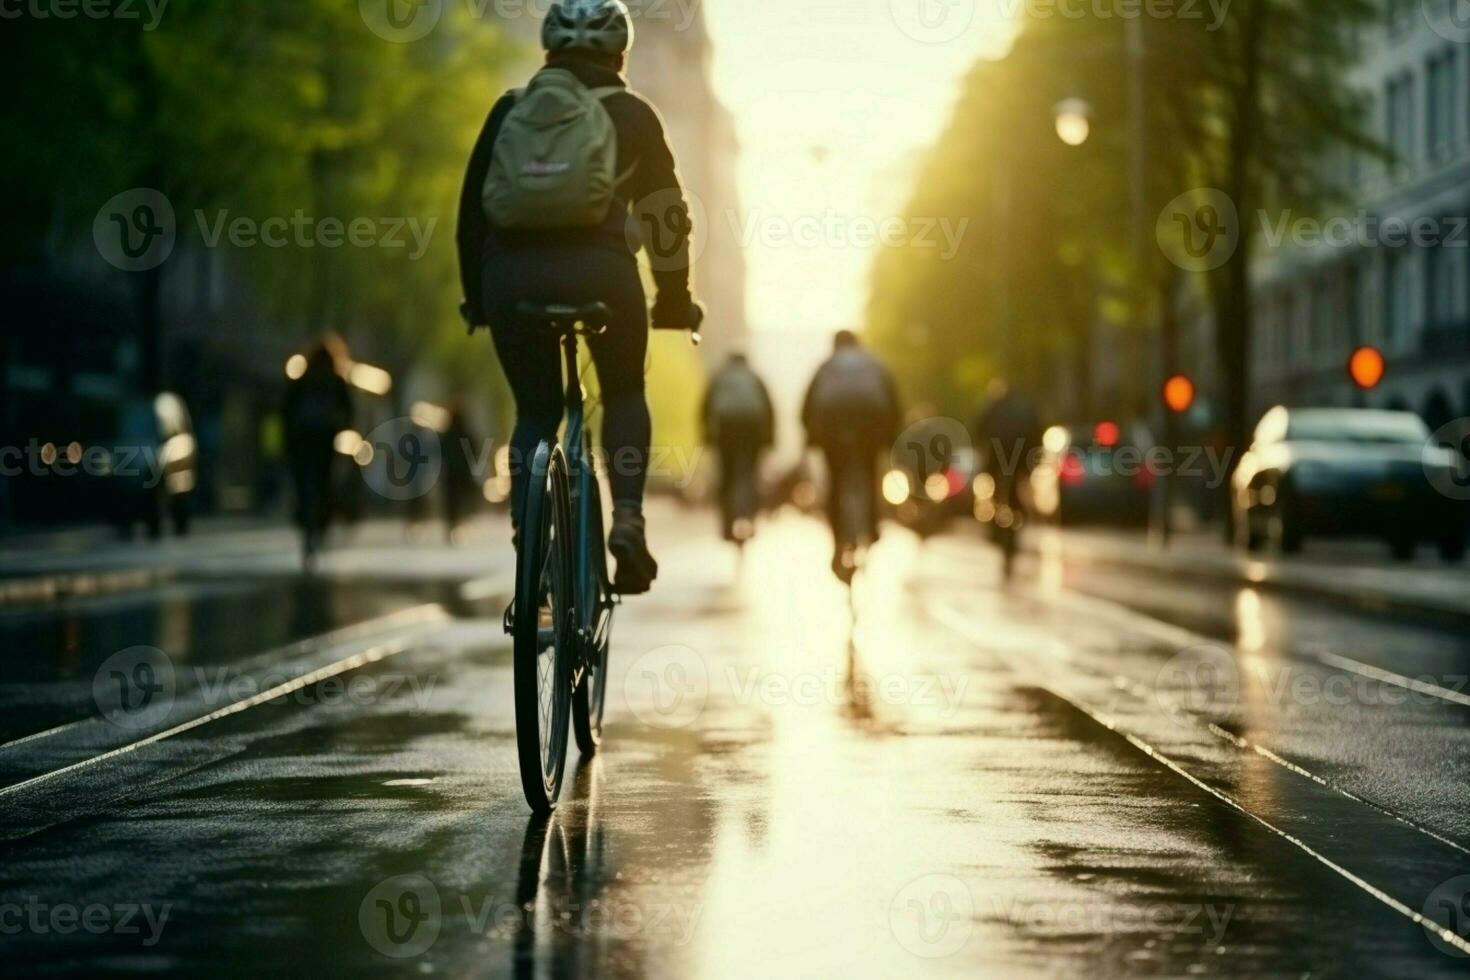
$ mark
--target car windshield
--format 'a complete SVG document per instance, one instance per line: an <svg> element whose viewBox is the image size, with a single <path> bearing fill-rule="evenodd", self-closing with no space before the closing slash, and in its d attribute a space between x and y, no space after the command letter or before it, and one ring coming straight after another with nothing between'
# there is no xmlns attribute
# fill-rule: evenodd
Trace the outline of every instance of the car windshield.
<svg viewBox="0 0 1470 980"><path fill-rule="evenodd" d="M1428 437L1427 427L1417 416L1407 413L1369 412L1334 412L1330 413L1298 413L1291 418L1287 438L1293 441L1312 441L1338 443L1401 444L1422 444Z"/></svg>

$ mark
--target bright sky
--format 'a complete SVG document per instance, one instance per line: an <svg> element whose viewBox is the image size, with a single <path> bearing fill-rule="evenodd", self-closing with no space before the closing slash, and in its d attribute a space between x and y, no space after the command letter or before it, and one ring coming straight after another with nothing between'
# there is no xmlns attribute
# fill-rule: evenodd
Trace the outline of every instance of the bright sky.
<svg viewBox="0 0 1470 980"><path fill-rule="evenodd" d="M1008 38L1005 0L710 0L706 10L715 50L715 85L735 116L742 149L740 168L741 214L709 216L726 225L746 248L750 326L756 331L799 330L824 333L861 324L867 296L867 276L878 247L873 240L878 223L899 215L910 191L914 165L948 120L963 75L979 56L1001 54Z"/></svg>

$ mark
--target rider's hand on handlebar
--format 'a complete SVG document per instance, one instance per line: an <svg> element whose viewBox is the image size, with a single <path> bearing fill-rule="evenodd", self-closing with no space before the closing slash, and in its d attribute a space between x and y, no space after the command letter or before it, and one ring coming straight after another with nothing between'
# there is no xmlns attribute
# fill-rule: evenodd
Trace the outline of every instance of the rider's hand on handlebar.
<svg viewBox="0 0 1470 980"><path fill-rule="evenodd" d="M704 320L705 314L704 307L687 295L673 298L660 294L654 304L651 315L653 329L697 331Z"/></svg>

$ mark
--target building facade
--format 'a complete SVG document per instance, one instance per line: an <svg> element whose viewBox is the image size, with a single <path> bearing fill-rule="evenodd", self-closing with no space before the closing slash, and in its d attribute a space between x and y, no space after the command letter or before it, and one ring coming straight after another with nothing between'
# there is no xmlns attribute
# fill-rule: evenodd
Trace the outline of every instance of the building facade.
<svg viewBox="0 0 1470 980"><path fill-rule="evenodd" d="M1349 80L1368 99L1370 131L1395 153L1389 163L1369 154L1342 152L1323 162L1328 177L1348 191L1352 202L1329 219L1282 213L1262 216L1266 253L1255 269L1255 331L1251 368L1253 409L1259 413L1274 404L1364 405L1414 410L1435 428L1470 412L1470 43L1470 33L1452 21L1453 0L1393 3L1383 23L1364 30L1355 39L1361 56ZM1367 343L1385 353L1389 370L1380 388L1365 396L1351 383L1345 368L1352 350Z"/></svg>

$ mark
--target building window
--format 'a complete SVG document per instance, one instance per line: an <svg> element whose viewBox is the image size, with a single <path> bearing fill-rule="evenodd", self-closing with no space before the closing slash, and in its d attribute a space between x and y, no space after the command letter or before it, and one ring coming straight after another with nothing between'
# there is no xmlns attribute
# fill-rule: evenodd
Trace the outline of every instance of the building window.
<svg viewBox="0 0 1470 980"><path fill-rule="evenodd" d="M1426 147L1431 159L1446 159L1455 141L1455 122L1457 115L1456 59L1454 49L1449 49L1429 58L1427 69L1426 110L1425 114L1426 130Z"/></svg>
<svg viewBox="0 0 1470 980"><path fill-rule="evenodd" d="M1412 163L1415 158L1414 133L1414 81L1412 73L1405 73L1388 80L1385 105L1386 115L1386 140L1398 158L1396 162L1400 167Z"/></svg>
<svg viewBox="0 0 1470 980"><path fill-rule="evenodd" d="M1410 254L1406 248L1387 249L1384 270L1384 295L1382 333L1386 346L1394 348L1407 333L1411 318L1410 273Z"/></svg>
<svg viewBox="0 0 1470 980"><path fill-rule="evenodd" d="M1335 324L1338 314L1332 290L1332 280L1324 275L1317 283L1313 291L1311 303L1311 357L1314 362L1321 363L1331 358L1335 345Z"/></svg>
<svg viewBox="0 0 1470 980"><path fill-rule="evenodd" d="M1456 269L1453 249L1442 244L1426 251L1426 265L1425 288L1427 322L1432 327L1447 325L1455 319Z"/></svg>
<svg viewBox="0 0 1470 980"><path fill-rule="evenodd" d="M1344 271L1342 284L1343 294L1343 325L1348 345L1354 347L1366 342L1366 332L1363 317L1362 276L1359 266L1355 263L1350 263Z"/></svg>

